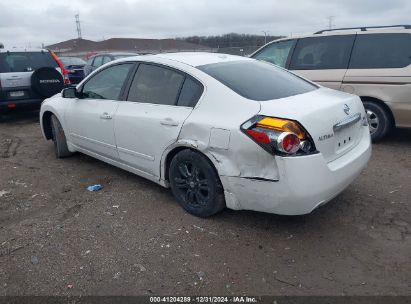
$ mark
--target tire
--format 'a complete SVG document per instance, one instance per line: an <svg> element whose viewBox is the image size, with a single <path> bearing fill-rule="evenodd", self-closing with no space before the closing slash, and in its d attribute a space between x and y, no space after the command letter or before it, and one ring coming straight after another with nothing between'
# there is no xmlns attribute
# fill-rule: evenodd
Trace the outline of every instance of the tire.
<svg viewBox="0 0 411 304"><path fill-rule="evenodd" d="M392 121L389 114L382 106L375 102L369 101L363 101L364 106L366 113L370 130L371 138L373 142L379 141L385 137L390 130L392 126Z"/></svg>
<svg viewBox="0 0 411 304"><path fill-rule="evenodd" d="M208 217L217 213L225 208L224 192L218 175L215 169L208 159L199 153L186 149L176 154L170 163L169 174L169 179L172 192L179 203L188 213L200 217Z"/></svg>
<svg viewBox="0 0 411 304"><path fill-rule="evenodd" d="M34 71L31 77L31 83L32 89L36 92L41 96L45 98L48 98L56 94L61 92L64 87L64 81L63 77L60 72L59 72L54 68L48 67L44 67L38 69Z"/></svg>
<svg viewBox="0 0 411 304"><path fill-rule="evenodd" d="M72 154L69 150L67 144L66 138L64 132L64 131L59 121L54 114L51 116L52 138L54 144L56 157L59 158L63 158L71 156Z"/></svg>

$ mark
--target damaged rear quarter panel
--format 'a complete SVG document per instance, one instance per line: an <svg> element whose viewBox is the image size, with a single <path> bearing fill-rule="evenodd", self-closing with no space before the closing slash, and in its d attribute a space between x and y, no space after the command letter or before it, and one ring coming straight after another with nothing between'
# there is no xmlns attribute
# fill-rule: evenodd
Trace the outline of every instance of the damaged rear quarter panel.
<svg viewBox="0 0 411 304"><path fill-rule="evenodd" d="M185 122L180 133L179 142L195 143L196 149L206 155L212 162L216 168L220 176L228 176L274 180L278 180L278 169L274 157L264 150L240 130L240 126L255 115L260 111L260 102L246 99L238 95L217 81L213 79L207 83L213 82L211 86L207 87L207 93Z"/></svg>

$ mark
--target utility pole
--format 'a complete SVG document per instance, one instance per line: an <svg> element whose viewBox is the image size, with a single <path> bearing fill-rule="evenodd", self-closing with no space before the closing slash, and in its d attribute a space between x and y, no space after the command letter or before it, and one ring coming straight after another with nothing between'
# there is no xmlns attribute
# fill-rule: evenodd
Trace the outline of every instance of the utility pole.
<svg viewBox="0 0 411 304"><path fill-rule="evenodd" d="M335 17L336 16L328 16L327 18L329 21L329 30L332 30L333 26L333 21Z"/></svg>
<svg viewBox="0 0 411 304"><path fill-rule="evenodd" d="M264 33L264 37L265 41L264 39L264 44L268 43L267 42L267 32L265 31L261 31Z"/></svg>
<svg viewBox="0 0 411 304"><path fill-rule="evenodd" d="M78 12L75 16L75 20L76 24L77 32L78 39L82 39L81 27L80 18L79 20L79 15Z"/></svg>

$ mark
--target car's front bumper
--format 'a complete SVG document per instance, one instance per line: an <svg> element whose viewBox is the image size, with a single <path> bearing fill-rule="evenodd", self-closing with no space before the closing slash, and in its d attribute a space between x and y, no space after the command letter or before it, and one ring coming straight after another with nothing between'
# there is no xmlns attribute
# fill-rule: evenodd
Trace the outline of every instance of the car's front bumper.
<svg viewBox="0 0 411 304"><path fill-rule="evenodd" d="M348 152L334 161L327 163L321 153L307 156L295 157L275 157L280 175L279 181L274 181L237 177L220 176L225 191L226 203L228 208L239 210L240 209L252 210L285 215L300 215L310 213L319 206L324 204L339 194L358 176L368 163L371 155L371 143L368 128L364 127L362 137L358 145Z"/></svg>

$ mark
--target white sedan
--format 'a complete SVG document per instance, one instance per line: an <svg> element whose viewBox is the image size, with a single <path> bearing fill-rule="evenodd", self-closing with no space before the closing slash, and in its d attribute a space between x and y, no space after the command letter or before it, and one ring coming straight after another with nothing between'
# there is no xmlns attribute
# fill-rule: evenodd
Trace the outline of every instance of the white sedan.
<svg viewBox="0 0 411 304"><path fill-rule="evenodd" d="M237 210L246 209L288 215L306 214L334 198L354 180L368 163L371 153L370 137L363 105L358 97L319 86L271 64L242 57L210 53L178 53L130 57L108 63L91 74L76 87L66 88L62 93L44 101L41 107L40 118L42 131L46 140L53 140L57 157L66 157L77 151L91 156L146 178L165 187L170 187L176 199L186 211L194 215L204 217L212 215L226 207Z"/></svg>

